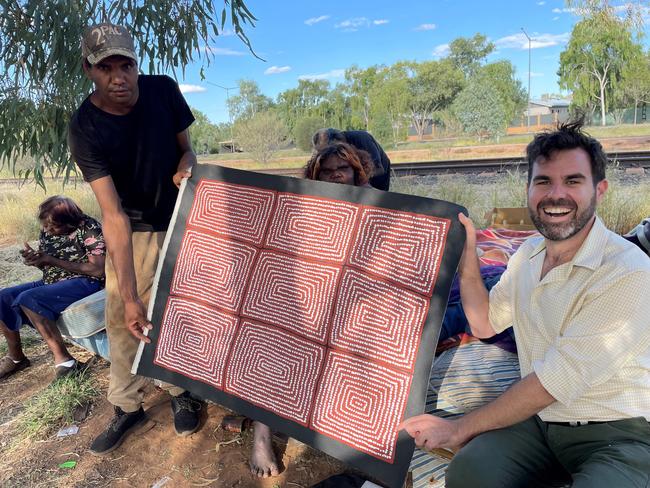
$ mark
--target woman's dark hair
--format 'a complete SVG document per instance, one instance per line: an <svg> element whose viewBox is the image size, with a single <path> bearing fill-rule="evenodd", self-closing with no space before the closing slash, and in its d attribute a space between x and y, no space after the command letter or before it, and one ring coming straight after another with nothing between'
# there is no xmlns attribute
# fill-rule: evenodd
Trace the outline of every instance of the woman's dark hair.
<svg viewBox="0 0 650 488"><path fill-rule="evenodd" d="M599 142L582 131L584 123L584 116L578 119L559 124L556 130L539 133L527 147L526 151L528 164L528 184L532 180L533 166L539 157L547 159L552 157L553 153L560 150L569 150L579 148L583 149L589 155L594 185L606 178L607 156Z"/></svg>
<svg viewBox="0 0 650 488"><path fill-rule="evenodd" d="M323 148L328 145L338 142L346 142L343 132L337 129L331 128L324 128L319 130L312 136L312 145L316 151Z"/></svg>
<svg viewBox="0 0 650 488"><path fill-rule="evenodd" d="M71 232L78 228L84 218L84 214L78 205L74 201L67 197L59 195L55 195L46 199L39 205L38 218L41 222L48 222L53 224L60 228L64 232Z"/></svg>
<svg viewBox="0 0 650 488"><path fill-rule="evenodd" d="M313 154L304 169L304 177L313 180L318 180L322 163L329 157L334 155L348 162L353 169L355 176L355 186L362 186L366 184L372 175L373 164L369 154L365 151L357 149L349 144L340 142L327 145Z"/></svg>

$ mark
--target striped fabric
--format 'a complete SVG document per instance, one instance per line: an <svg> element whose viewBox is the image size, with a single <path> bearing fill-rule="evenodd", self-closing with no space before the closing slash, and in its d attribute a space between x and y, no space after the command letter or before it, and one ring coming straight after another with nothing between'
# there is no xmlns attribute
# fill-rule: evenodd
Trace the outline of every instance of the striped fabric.
<svg viewBox="0 0 650 488"><path fill-rule="evenodd" d="M465 341L458 347L444 351L435 359L430 376L429 390L427 396L425 411L441 417L452 418L475 409L494 399L506 390L512 383L520 378L517 355L506 351L493 345L483 343L472 337L469 341ZM416 449L414 453L410 469L412 471L414 488L441 488L445 486L444 475L451 456L444 452L429 453Z"/></svg>

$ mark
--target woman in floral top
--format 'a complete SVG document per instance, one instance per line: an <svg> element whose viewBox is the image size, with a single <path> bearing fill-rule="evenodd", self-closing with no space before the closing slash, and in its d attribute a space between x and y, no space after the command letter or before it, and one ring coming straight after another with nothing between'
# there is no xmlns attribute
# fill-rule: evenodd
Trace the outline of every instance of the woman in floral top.
<svg viewBox="0 0 650 488"><path fill-rule="evenodd" d="M43 272L43 279L36 281L0 290L0 329L6 338L8 346L8 355L0 360L0 380L29 366L30 362L22 351L19 330L24 322L33 325L43 337L54 356L56 379L83 369L83 365L75 360L68 352L55 322L63 310L73 303L102 289L104 282L105 245L101 225L94 219L84 214L71 199L61 196L52 196L40 204L38 217L42 228L40 233L38 250L33 250L27 242L21 253L26 264L40 268Z"/></svg>

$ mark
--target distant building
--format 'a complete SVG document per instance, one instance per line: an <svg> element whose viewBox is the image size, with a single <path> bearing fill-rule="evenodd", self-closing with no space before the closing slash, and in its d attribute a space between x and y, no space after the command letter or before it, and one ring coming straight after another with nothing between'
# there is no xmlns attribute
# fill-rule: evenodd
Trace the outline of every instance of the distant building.
<svg viewBox="0 0 650 488"><path fill-rule="evenodd" d="M544 99L540 100L531 100L528 108L521 117L513 121L507 129L507 134L514 134L532 132L554 127L557 123L566 121L569 117L569 112L570 100L564 99Z"/></svg>
<svg viewBox="0 0 650 488"><path fill-rule="evenodd" d="M548 115L557 114L561 122L569 118L569 109L570 101L565 99L547 99L545 100L531 100L529 109L525 111L525 115L533 116L542 115Z"/></svg>

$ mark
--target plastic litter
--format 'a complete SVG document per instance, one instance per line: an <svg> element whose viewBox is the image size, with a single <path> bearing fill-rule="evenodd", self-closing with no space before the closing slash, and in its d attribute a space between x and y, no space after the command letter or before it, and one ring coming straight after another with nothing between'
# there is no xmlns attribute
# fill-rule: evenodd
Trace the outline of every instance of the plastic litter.
<svg viewBox="0 0 650 488"><path fill-rule="evenodd" d="M60 429L57 433L57 437L65 437L78 434L79 428L77 425L69 425L71 426L64 427Z"/></svg>
<svg viewBox="0 0 650 488"><path fill-rule="evenodd" d="M167 484L168 482L172 480L169 476L165 476L157 481L151 488L160 488Z"/></svg>

